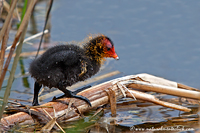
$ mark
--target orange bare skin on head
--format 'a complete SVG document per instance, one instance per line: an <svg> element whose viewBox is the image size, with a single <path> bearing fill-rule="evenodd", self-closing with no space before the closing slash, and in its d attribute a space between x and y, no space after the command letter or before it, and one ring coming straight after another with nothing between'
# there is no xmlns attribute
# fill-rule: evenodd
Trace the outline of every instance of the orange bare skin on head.
<svg viewBox="0 0 200 133"><path fill-rule="evenodd" d="M113 58L118 60L119 58L115 51L114 45L113 44L111 40L105 36L103 35L101 35L101 36L97 38L99 39L95 39L95 42L91 42L90 45L87 45L86 50L86 55L93 55L91 56L90 56L93 61L94 59L97 63L102 64L107 57ZM94 36L93 40L95 38Z"/></svg>
<svg viewBox="0 0 200 133"><path fill-rule="evenodd" d="M103 47L104 51L103 49L104 53L104 57L108 57L112 58L117 59L119 58L115 51L115 48L112 44L108 39L104 38L102 41Z"/></svg>

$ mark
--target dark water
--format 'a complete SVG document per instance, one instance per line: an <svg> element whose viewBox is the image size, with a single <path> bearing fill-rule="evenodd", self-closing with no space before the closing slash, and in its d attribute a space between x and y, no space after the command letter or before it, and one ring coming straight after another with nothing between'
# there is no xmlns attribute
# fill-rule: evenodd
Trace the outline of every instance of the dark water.
<svg viewBox="0 0 200 133"><path fill-rule="evenodd" d="M73 41L71 40L82 41L89 34L103 33L111 38L114 42L117 53L120 58L119 62L109 58L109 63L103 71L110 72L108 71L119 70L124 75L143 73L148 73L188 85L193 87L200 88L200 84L199 82L200 76L199 72L200 66L200 15L200 0L167 0L163 1L159 0L107 0L98 1L90 0L78 1L56 0L54 3L51 16L51 23L52 27L51 32L51 41ZM15 78L12 89L11 97L26 100L32 98L33 90L33 84L34 80L29 77ZM178 117L179 111L163 112L157 107L146 108L142 116L134 115L128 120L131 124L125 125L131 127L134 123L134 118L142 118L142 122L135 122L135 124L140 124L146 121L152 121L155 119L160 119L157 121L165 121L164 119L165 115L173 117ZM33 58L23 58L15 74L20 76L21 72L20 65L24 67L25 72L28 72L29 64ZM37 49L29 45L24 45L23 52L34 51ZM159 113L156 115L150 116L148 120L144 117L148 114L150 109ZM37 12L35 16L41 19L44 17L44 13ZM41 32L43 24L40 20L37 24L39 32L40 30ZM131 115L122 111L120 114ZM28 31L31 33L31 27Z"/></svg>

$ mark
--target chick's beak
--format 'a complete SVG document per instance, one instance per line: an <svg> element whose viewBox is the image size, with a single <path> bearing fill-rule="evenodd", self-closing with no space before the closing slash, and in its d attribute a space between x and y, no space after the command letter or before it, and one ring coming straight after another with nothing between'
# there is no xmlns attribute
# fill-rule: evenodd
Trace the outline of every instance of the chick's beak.
<svg viewBox="0 0 200 133"><path fill-rule="evenodd" d="M119 60L119 58L117 54L115 53L112 57L117 60Z"/></svg>
<svg viewBox="0 0 200 133"><path fill-rule="evenodd" d="M114 58L117 60L119 60L119 57Z"/></svg>

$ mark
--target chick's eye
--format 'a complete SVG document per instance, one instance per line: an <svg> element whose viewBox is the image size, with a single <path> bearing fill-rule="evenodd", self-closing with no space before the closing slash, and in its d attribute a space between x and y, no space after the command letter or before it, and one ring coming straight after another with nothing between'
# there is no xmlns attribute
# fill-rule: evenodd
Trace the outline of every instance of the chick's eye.
<svg viewBox="0 0 200 133"><path fill-rule="evenodd" d="M110 51L111 49L112 48L107 48L107 51Z"/></svg>

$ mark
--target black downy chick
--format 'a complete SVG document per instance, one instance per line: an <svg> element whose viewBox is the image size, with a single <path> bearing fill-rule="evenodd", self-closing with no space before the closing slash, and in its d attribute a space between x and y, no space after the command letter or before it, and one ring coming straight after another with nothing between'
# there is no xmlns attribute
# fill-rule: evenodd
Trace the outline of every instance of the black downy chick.
<svg viewBox="0 0 200 133"><path fill-rule="evenodd" d="M38 94L42 86L46 86L50 88L54 87L59 89L64 93L66 97L71 98L77 98L84 101L92 106L90 102L87 98L80 95L76 95L71 91L66 89L67 86L71 86L77 82L82 81L94 75L98 72L105 57L111 57L115 59L120 59L115 52L114 44L109 38L103 35L92 38L92 39L82 47L73 44L67 45L60 45L53 47L49 49L42 55L34 60L30 65L29 71L31 76L35 78L34 91L34 96L32 105L35 106L39 105L38 100Z"/></svg>

